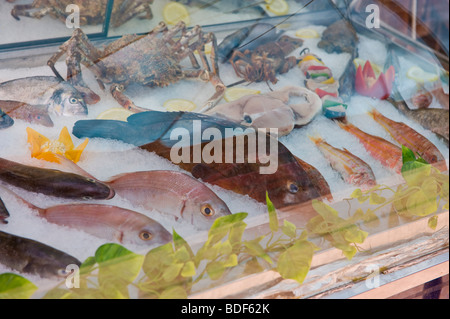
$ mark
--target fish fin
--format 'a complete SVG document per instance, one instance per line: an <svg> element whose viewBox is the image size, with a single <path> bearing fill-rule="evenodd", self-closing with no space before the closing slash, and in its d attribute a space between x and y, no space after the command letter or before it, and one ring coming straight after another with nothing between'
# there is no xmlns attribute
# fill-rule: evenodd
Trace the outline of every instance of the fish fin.
<svg viewBox="0 0 450 319"><path fill-rule="evenodd" d="M54 154L55 156L59 161L59 163L65 171L67 171L72 172L85 177L90 178L99 182L101 182L74 162L64 156L58 154Z"/></svg>
<svg viewBox="0 0 450 319"><path fill-rule="evenodd" d="M101 138L118 140L123 142L132 144L136 145L138 134L129 123L123 121L109 120L78 120L75 124L72 131L73 135L79 138Z"/></svg>

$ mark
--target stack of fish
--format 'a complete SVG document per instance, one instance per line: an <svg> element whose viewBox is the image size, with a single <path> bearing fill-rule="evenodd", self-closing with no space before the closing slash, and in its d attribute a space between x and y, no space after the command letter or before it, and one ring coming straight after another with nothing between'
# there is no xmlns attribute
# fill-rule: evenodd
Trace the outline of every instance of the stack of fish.
<svg viewBox="0 0 450 319"><path fill-rule="evenodd" d="M329 67L327 67L319 57L311 53L304 53L300 58L299 66L306 77L305 86L310 90L316 93L322 99L323 107L323 114L328 118L334 119L335 118L344 118L346 114L347 106L339 96L339 82L334 79L332 72Z"/></svg>

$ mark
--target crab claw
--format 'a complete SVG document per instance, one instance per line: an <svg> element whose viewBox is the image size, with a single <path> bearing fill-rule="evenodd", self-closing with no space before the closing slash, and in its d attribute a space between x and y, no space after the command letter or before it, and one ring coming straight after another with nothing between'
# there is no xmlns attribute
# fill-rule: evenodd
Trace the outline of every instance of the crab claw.
<svg viewBox="0 0 450 319"><path fill-rule="evenodd" d="M368 60L363 67L359 66L356 73L355 90L360 94L366 96L381 99L385 99L389 97L391 93L395 76L395 70L393 66L390 66L388 70L384 73L381 73L377 79L377 77L372 67L371 63Z"/></svg>

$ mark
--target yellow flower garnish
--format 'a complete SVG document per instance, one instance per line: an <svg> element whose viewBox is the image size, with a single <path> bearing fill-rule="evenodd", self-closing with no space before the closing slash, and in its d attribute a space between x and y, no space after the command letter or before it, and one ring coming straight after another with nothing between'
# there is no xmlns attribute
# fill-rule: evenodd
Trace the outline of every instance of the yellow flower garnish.
<svg viewBox="0 0 450 319"><path fill-rule="evenodd" d="M57 155L63 156L76 163L80 160L81 155L88 143L88 138L81 144L75 148L67 127L63 128L58 139L59 140L51 140L31 128L27 127L28 138L28 142L31 146L31 156L35 158L52 162L60 163Z"/></svg>

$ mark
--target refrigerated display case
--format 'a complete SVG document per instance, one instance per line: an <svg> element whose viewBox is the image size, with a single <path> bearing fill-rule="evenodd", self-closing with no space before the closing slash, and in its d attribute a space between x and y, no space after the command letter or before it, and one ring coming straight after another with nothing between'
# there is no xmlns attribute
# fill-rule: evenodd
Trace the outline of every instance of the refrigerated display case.
<svg viewBox="0 0 450 319"><path fill-rule="evenodd" d="M31 1L0 2L0 220L0 297L9 298L360 298L388 298L448 274L448 15L432 21L427 17L449 2L391 1L270 0L266 1L153 1L113 1L69 3L79 6L71 11L54 6L52 1L26 7ZM47 14L37 19L36 12Z"/></svg>

